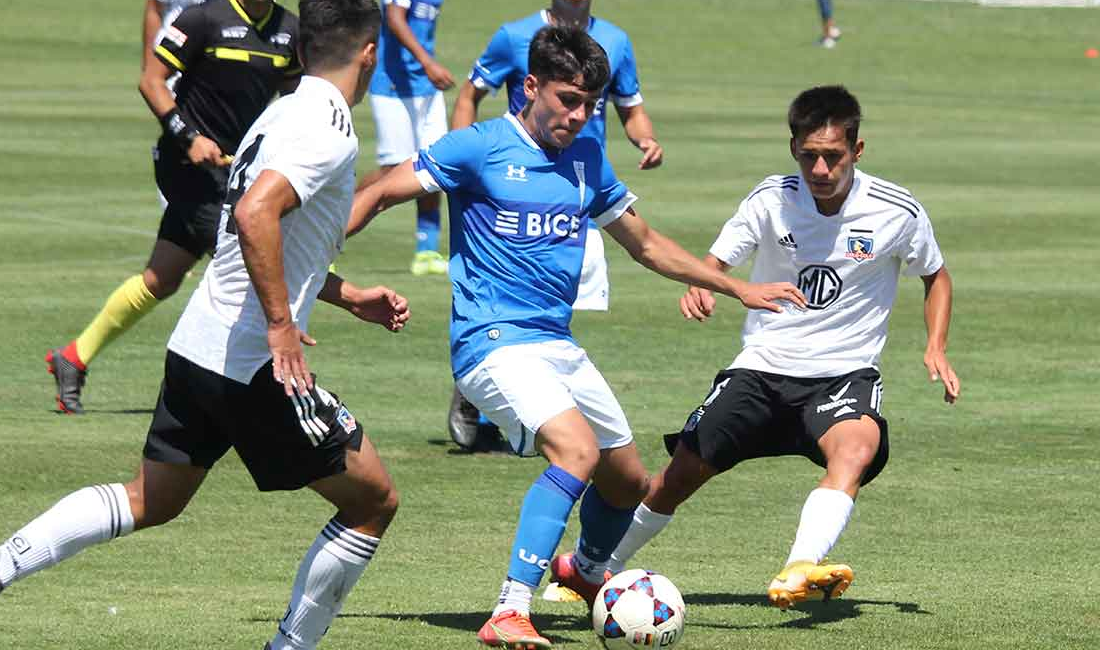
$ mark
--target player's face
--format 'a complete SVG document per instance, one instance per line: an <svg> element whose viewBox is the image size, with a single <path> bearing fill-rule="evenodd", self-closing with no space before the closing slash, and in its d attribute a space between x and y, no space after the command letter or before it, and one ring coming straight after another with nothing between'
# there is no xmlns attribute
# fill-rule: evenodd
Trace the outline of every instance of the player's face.
<svg viewBox="0 0 1100 650"><path fill-rule="evenodd" d="M598 91L585 91L581 86L582 79L578 78L572 82L557 81L541 82L532 75L527 75L524 86L525 94L529 104L529 111L525 110L527 124L537 141L544 146L561 149L570 145L592 115L600 96Z"/></svg>
<svg viewBox="0 0 1100 650"><path fill-rule="evenodd" d="M821 211L826 214L836 214L846 199L854 177L854 166L861 156L864 144L862 139L858 140L854 147L850 146L842 126L828 125L801 137L791 139L791 153L799 165L802 176Z"/></svg>
<svg viewBox="0 0 1100 650"><path fill-rule="evenodd" d="M587 26L591 10L591 0L552 0L550 11L560 24L567 26L582 27Z"/></svg>

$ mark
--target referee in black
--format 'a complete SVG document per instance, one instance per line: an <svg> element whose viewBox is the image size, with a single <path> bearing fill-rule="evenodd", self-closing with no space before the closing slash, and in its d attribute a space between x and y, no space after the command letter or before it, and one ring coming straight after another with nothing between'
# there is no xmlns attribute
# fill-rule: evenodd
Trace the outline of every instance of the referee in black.
<svg viewBox="0 0 1100 650"><path fill-rule="evenodd" d="M139 321L160 302L176 293L186 274L204 254L214 251L222 204L226 193L228 165L246 131L278 92L291 92L297 85L302 69L297 57L298 17L270 0L213 0L188 8L161 30L139 84L140 92L164 129L154 151L155 180L167 204L150 258L143 272L126 280L111 294L100 312L70 344L49 351L45 360L56 381L58 406L63 412L83 413L81 396L88 364L107 345ZM177 73L182 73L173 95L167 80Z"/></svg>

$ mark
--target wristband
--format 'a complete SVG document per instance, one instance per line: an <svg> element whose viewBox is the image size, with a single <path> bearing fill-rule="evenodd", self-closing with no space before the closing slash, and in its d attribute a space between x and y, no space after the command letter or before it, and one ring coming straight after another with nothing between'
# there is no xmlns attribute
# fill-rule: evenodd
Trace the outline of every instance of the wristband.
<svg viewBox="0 0 1100 650"><path fill-rule="evenodd" d="M161 117L160 120L166 133L174 137L184 151L189 150L192 142L201 134L197 129L187 122L177 107L176 107Z"/></svg>

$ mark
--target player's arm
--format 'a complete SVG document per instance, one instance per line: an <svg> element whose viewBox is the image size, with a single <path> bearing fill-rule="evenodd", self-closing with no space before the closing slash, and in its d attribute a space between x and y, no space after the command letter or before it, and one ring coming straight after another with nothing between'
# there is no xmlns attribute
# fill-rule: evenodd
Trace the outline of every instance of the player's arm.
<svg viewBox="0 0 1100 650"><path fill-rule="evenodd" d="M704 321L713 314L716 304L716 300L710 290L694 286L690 286L680 300L680 309L685 318ZM725 274L730 266L713 255L708 253L702 260L703 264Z"/></svg>
<svg viewBox="0 0 1100 650"><path fill-rule="evenodd" d="M344 309L363 321L376 323L393 332L398 332L404 327L410 316L407 299L386 286L378 286L366 288L358 287L336 274L330 272L318 296L320 300Z"/></svg>
<svg viewBox="0 0 1100 650"><path fill-rule="evenodd" d="M452 113L451 129L456 130L468 127L476 122L479 105L486 95L490 92L488 88L482 88L467 80L461 87L458 93Z"/></svg>
<svg viewBox="0 0 1100 650"><path fill-rule="evenodd" d="M408 50L423 67L428 78L438 90L447 90L454 86L454 78L448 69L433 58L416 38L408 24L407 17L408 8L401 6L397 2L387 5L385 13L387 26L404 48Z"/></svg>
<svg viewBox="0 0 1100 650"><path fill-rule="evenodd" d="M686 251L674 241L655 230L630 207L619 218L605 226L605 230L640 264L668 278L721 293L736 298L749 309L765 309L779 313L784 309L774 301L786 300L803 309L807 304L802 293L790 283L750 283L727 275L712 265L708 265Z"/></svg>
<svg viewBox="0 0 1100 650"><path fill-rule="evenodd" d="M656 168L663 163L663 149L656 139L652 122L645 110L643 104L639 103L631 106L615 106L626 135L633 145L642 151L643 155L637 167L643 170Z"/></svg>
<svg viewBox="0 0 1100 650"><path fill-rule="evenodd" d="M951 315L953 291L952 280L945 266L941 266L934 274L921 277L925 286L924 312L928 337L924 360L931 381L941 381L944 385L944 400L949 403L953 403L957 400L960 390L960 382L946 356L948 333Z"/></svg>
<svg viewBox="0 0 1100 650"><path fill-rule="evenodd" d="M162 25L162 3L157 0L147 0L144 11L143 18L143 36L142 40L143 44L141 70L144 71L150 60L154 59L153 50L153 43L156 36Z"/></svg>
<svg viewBox="0 0 1100 650"><path fill-rule="evenodd" d="M387 172L378 180L368 185L362 186L356 191L345 235L351 236L359 232L380 212L390 207L428 194L421 183L414 168L414 157Z"/></svg>
<svg viewBox="0 0 1100 650"><path fill-rule="evenodd" d="M233 213L242 255L251 281L268 322L267 340L273 359L273 371L276 380L284 384L285 393L290 396L296 387L301 393L312 388L312 380L301 344L315 345L315 341L297 327L292 318L284 272L280 219L300 205L298 194L285 176L273 170L263 170L234 207Z"/></svg>

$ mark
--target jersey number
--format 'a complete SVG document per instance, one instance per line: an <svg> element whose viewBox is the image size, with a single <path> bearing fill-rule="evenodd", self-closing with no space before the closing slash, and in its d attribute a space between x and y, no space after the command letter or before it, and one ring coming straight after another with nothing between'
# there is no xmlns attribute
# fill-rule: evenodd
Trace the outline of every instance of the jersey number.
<svg viewBox="0 0 1100 650"><path fill-rule="evenodd" d="M254 140L235 160L230 171L227 194L223 206L223 214L227 214L225 229L227 233L236 234L237 226L233 213L236 205L245 192L245 178L248 167L255 159L265 135L260 133Z"/></svg>

